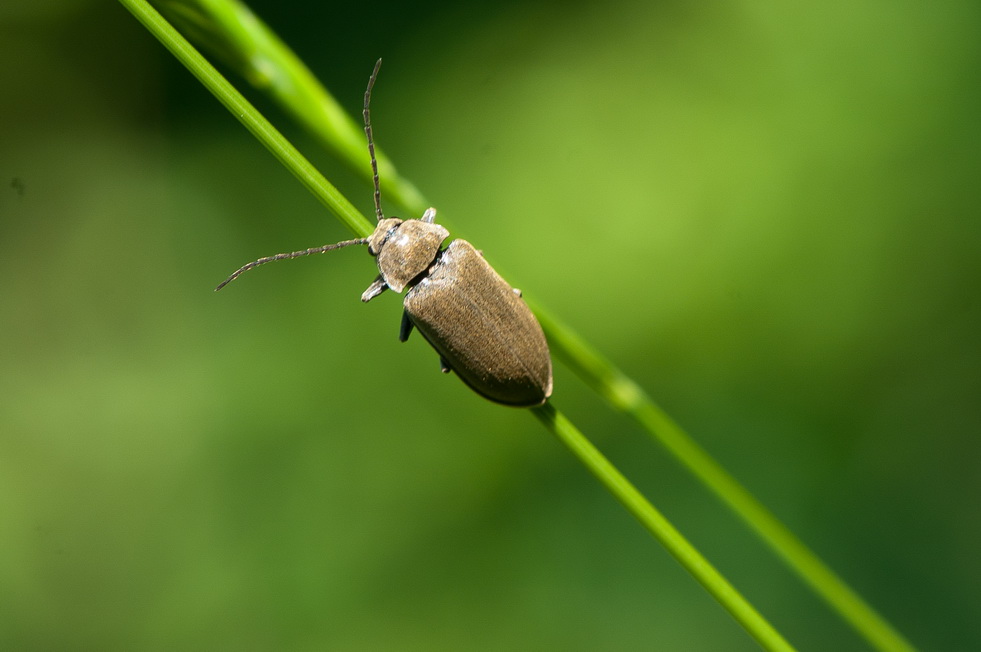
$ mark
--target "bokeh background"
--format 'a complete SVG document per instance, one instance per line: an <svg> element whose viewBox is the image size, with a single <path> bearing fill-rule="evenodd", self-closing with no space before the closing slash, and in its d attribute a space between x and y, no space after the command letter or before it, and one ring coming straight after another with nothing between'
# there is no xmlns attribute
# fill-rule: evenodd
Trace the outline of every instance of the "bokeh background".
<svg viewBox="0 0 981 652"><path fill-rule="evenodd" d="M488 404L439 371L437 358L419 337L398 343L399 299L389 294L365 306L357 298L375 274L370 258L357 249L262 268L215 296L213 286L248 259L351 237L118 3L48 0L0 5L0 649L101 649L389 650L393 649L752 650L755 644L527 413ZM914 2L836 0L803 7L772 1L684 2L315 3L261 1L252 5L356 116L374 58L387 60L373 98L377 139L405 175L518 286L556 312L640 383L715 456L919 647L936 650L981 649L981 210L981 6L973 0ZM632 422L612 413L559 364L554 399L793 643L804 649L865 650L848 630ZM370 186L332 160L269 103L249 95L369 215Z"/></svg>

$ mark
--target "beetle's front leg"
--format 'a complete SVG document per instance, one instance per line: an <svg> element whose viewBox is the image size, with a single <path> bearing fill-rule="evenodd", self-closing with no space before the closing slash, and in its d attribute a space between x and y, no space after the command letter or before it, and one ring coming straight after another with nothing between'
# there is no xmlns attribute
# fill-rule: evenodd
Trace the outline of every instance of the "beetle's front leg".
<svg viewBox="0 0 981 652"><path fill-rule="evenodd" d="M386 290L388 286L381 275L378 275L368 288L363 292L361 299L363 302L367 302L374 298Z"/></svg>
<svg viewBox="0 0 981 652"><path fill-rule="evenodd" d="M400 329L399 340L402 342L406 342L414 326L407 313L404 309Z"/></svg>

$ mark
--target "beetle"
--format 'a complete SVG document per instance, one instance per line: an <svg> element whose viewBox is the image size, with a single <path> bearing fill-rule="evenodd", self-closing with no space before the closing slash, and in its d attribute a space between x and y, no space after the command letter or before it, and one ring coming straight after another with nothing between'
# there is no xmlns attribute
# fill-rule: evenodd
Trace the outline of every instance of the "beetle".
<svg viewBox="0 0 981 652"><path fill-rule="evenodd" d="M239 268L215 289L219 290L244 272L268 262L321 253L354 245L367 245L369 254L376 258L379 274L361 296L366 303L388 289L399 293L407 289L399 338L404 343L415 327L439 354L441 370L445 373L453 371L476 393L496 403L517 407L542 406L552 393L553 383L551 357L542 328L517 290L508 285L469 242L457 238L444 248L443 243L449 236L448 229L435 223L436 209L429 207L419 219L385 218L381 207L379 178L369 111L370 97L381 63L380 58L376 63L365 91L363 116L374 186L374 202L377 225L371 236L258 259Z"/></svg>

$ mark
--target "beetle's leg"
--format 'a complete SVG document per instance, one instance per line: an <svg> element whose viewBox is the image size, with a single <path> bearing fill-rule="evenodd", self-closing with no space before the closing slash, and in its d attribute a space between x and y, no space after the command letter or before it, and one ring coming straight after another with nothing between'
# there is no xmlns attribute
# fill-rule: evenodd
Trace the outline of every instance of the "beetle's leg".
<svg viewBox="0 0 981 652"><path fill-rule="evenodd" d="M381 275L378 275L376 278L363 293L361 299L363 302L367 302L379 295L388 287Z"/></svg>
<svg viewBox="0 0 981 652"><path fill-rule="evenodd" d="M430 206L424 213L420 220L424 222L430 223L434 223L435 218L436 214L436 209Z"/></svg>
<svg viewBox="0 0 981 652"><path fill-rule="evenodd" d="M448 361L441 355L439 356L440 362L441 373L449 373L452 369Z"/></svg>
<svg viewBox="0 0 981 652"><path fill-rule="evenodd" d="M399 340L402 342L406 342L414 326L408 315L409 314L404 309L400 329Z"/></svg>
<svg viewBox="0 0 981 652"><path fill-rule="evenodd" d="M522 297L522 293L520 289L516 288L512 288L512 290L516 296L520 298Z"/></svg>

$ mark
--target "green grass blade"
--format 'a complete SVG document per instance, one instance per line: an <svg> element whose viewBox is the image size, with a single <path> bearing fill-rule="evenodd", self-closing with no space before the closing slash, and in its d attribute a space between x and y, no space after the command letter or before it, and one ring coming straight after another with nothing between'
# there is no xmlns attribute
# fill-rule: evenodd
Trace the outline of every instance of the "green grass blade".
<svg viewBox="0 0 981 652"><path fill-rule="evenodd" d="M617 409L629 414L754 531L815 593L821 597L875 649L892 652L912 652L916 649L894 628L835 573L770 511L703 449L646 394L644 390L541 307L536 305L535 311L549 335L550 344L557 337L563 345L555 348L565 362L591 387Z"/></svg>
<svg viewBox="0 0 981 652"><path fill-rule="evenodd" d="M364 216L293 147L241 94L151 6L143 0L120 0L123 5L209 90L246 128L332 212L357 235L366 236L372 232L373 226Z"/></svg>
<svg viewBox="0 0 981 652"><path fill-rule="evenodd" d="M532 410L539 419L581 462L607 489L737 621L765 650L794 650L790 645L751 605L670 523L585 437L573 424L550 403Z"/></svg>
<svg viewBox="0 0 981 652"><path fill-rule="evenodd" d="M207 47L254 86L272 98L328 150L369 181L372 174L367 156L361 122L351 118L348 114L289 47L244 4L225 0L163 0L155 3L167 17L199 43ZM396 202L412 214L420 215L429 205L415 186L399 174L383 150L375 147L383 196Z"/></svg>

